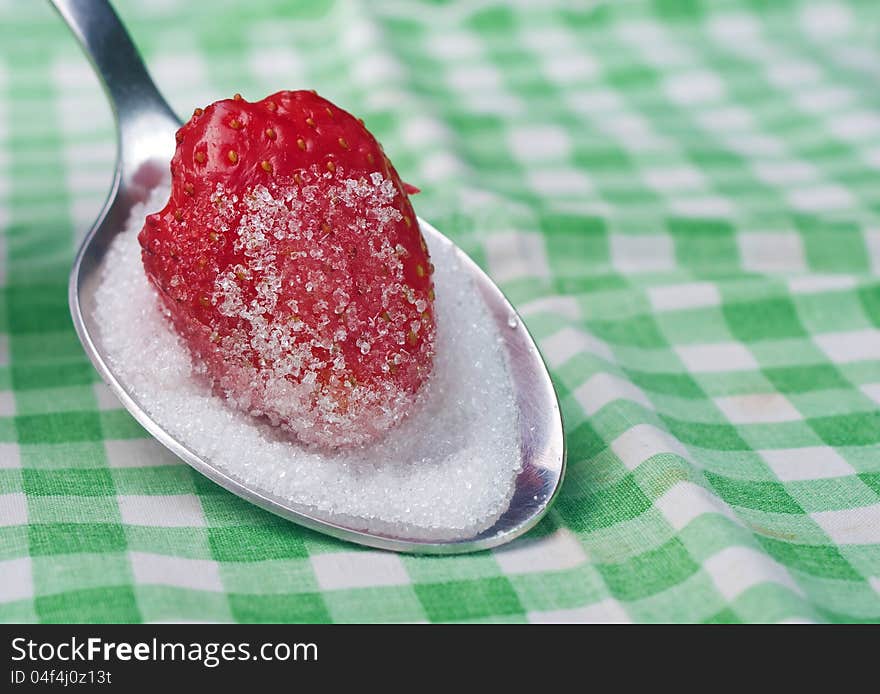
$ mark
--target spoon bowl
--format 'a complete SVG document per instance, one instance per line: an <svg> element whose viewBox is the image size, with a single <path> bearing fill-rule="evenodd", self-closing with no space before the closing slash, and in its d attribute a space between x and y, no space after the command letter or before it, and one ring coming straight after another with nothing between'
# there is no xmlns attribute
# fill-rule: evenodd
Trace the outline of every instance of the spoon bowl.
<svg viewBox="0 0 880 694"><path fill-rule="evenodd" d="M159 442L205 476L240 497L293 522L334 537L373 547L413 553L450 554L486 549L506 543L533 527L545 515L561 485L565 464L565 450L560 410L550 378L535 344L511 305L486 274L447 238L421 218L418 225L429 242L453 246L463 271L468 273L499 334L504 336L503 345L516 403L519 433L520 468L508 507L491 527L471 536L448 541L426 541L401 534L366 532L341 521L331 522L234 479L172 435L152 418L109 364L95 317L96 294L101 278L101 266L113 238L124 229L133 207L147 199L150 191L162 181L174 150L174 133L181 123L156 89L117 15L106 0L51 0L78 39L101 79L117 118L119 146L116 170L108 199L78 251L70 276L69 301L73 323L85 350L98 372L131 415Z"/></svg>

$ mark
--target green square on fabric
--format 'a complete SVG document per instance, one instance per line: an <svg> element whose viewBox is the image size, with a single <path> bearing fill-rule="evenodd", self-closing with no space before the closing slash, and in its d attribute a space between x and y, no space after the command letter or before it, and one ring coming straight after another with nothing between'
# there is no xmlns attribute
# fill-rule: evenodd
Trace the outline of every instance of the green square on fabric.
<svg viewBox="0 0 880 694"><path fill-rule="evenodd" d="M673 344L695 344L716 342L727 337L729 333L723 312L717 307L666 311L657 315L655 319L669 342Z"/></svg>
<svg viewBox="0 0 880 694"><path fill-rule="evenodd" d="M556 508L566 524L578 532L603 528L634 518L651 508L651 502L636 483L632 476L628 476L619 482L594 493L580 497L561 496L557 502Z"/></svg>
<svg viewBox="0 0 880 694"><path fill-rule="evenodd" d="M707 624L741 624L742 621L731 608L725 608L703 621Z"/></svg>
<svg viewBox="0 0 880 694"><path fill-rule="evenodd" d="M6 526L0 532L0 561L25 557L32 553L30 548L29 537L29 525L22 525Z"/></svg>
<svg viewBox="0 0 880 694"><path fill-rule="evenodd" d="M25 363L12 369L12 380L14 387L18 390L27 390L53 388L91 384L95 379L95 371L87 361L81 359L73 362L57 362L45 365L33 365Z"/></svg>
<svg viewBox="0 0 880 694"><path fill-rule="evenodd" d="M320 593L301 593L277 596L270 596L230 593L228 597L231 613L236 620L245 623L324 623L332 621Z"/></svg>
<svg viewBox="0 0 880 694"><path fill-rule="evenodd" d="M77 553L100 553L124 551L127 546L122 526L114 523L46 523L42 524L32 524L28 527L30 552L32 556L72 554Z"/></svg>
<svg viewBox="0 0 880 694"><path fill-rule="evenodd" d="M806 294L797 296L795 301L801 323L808 332L838 332L858 330L870 327L870 321L866 315L871 310L859 299L861 293L847 290Z"/></svg>
<svg viewBox="0 0 880 694"><path fill-rule="evenodd" d="M625 372L628 378L641 388L648 391L696 399L700 399L705 395L693 378L687 374L645 372L627 368Z"/></svg>
<svg viewBox="0 0 880 694"><path fill-rule="evenodd" d="M782 367L764 369L763 373L776 389L785 394L827 390L849 387L849 383L832 364L819 364L810 366Z"/></svg>
<svg viewBox="0 0 880 694"><path fill-rule="evenodd" d="M607 263L609 256L608 234L606 224L601 218L561 214L544 214L541 219L541 228L545 235L545 244L550 260L556 271L565 276L571 275L579 277L583 275L582 268L585 263L598 264Z"/></svg>
<svg viewBox="0 0 880 694"><path fill-rule="evenodd" d="M774 623L789 619L816 621L818 616L801 597L784 587L774 583L766 583L751 587L735 598L732 603L732 609L744 621L752 623Z"/></svg>
<svg viewBox="0 0 880 694"><path fill-rule="evenodd" d="M666 225L675 242L677 259L681 265L699 270L709 268L715 268L733 265L738 257L738 251L735 240L734 228L730 223L723 220L679 218L667 219Z"/></svg>
<svg viewBox="0 0 880 694"><path fill-rule="evenodd" d="M806 334L798 318L794 304L787 298L772 298L761 301L724 304L722 310L733 336L745 342L783 338L800 337Z"/></svg>
<svg viewBox="0 0 880 694"><path fill-rule="evenodd" d="M207 530L202 528L186 527L161 527L127 524L122 528L129 551L138 551L190 559L213 559L208 540Z"/></svg>
<svg viewBox="0 0 880 694"><path fill-rule="evenodd" d="M857 580L861 577L834 546L802 545L759 536L760 544L778 561L795 570L817 576L842 579Z"/></svg>
<svg viewBox="0 0 880 694"><path fill-rule="evenodd" d="M23 390L16 393L16 411L18 415L29 415L53 412L65 412L79 410L89 410L95 407L95 397L91 385L77 385L47 389Z"/></svg>
<svg viewBox="0 0 880 694"><path fill-rule="evenodd" d="M880 443L880 411L871 411L824 417L814 417L807 421L809 425L823 441L833 446L845 446L870 445Z"/></svg>
<svg viewBox="0 0 880 694"><path fill-rule="evenodd" d="M233 593L248 589L264 595L318 592L318 586L310 563L307 558L292 558L288 559L277 559L255 562L225 562L220 565L220 572L225 589Z"/></svg>
<svg viewBox="0 0 880 694"><path fill-rule="evenodd" d="M72 496L106 496L115 494L115 488L109 470L103 469L77 470L68 469L54 470L41 470L23 469L22 474L25 491L30 495L36 496L47 495Z"/></svg>
<svg viewBox="0 0 880 694"><path fill-rule="evenodd" d="M59 523L120 523L121 519L116 496L73 496L51 495L29 495L28 502L28 522L33 524L40 523L46 524Z"/></svg>
<svg viewBox="0 0 880 694"><path fill-rule="evenodd" d="M702 14L702 4L701 0L653 0L653 4L656 12L661 18L678 19L693 17L700 17Z"/></svg>
<svg viewBox="0 0 880 694"><path fill-rule="evenodd" d="M78 412L74 411L39 415L19 416L15 418L15 424L18 434L18 439L22 444L35 443L58 443L78 441L95 441L101 439L101 431L100 420L96 412Z"/></svg>
<svg viewBox="0 0 880 694"><path fill-rule="evenodd" d="M116 410L107 410L99 412L99 419L100 429L103 435L107 439L128 439L147 438L148 434L134 418L126 411L122 409Z"/></svg>
<svg viewBox="0 0 880 694"><path fill-rule="evenodd" d="M35 598L35 609L41 621L49 623L122 623L139 622L141 617L132 588L128 586L105 587L84 589Z"/></svg>
<svg viewBox="0 0 880 694"><path fill-rule="evenodd" d="M107 467L107 458L103 441L76 441L72 442L20 444L18 448L21 466L25 468L48 470L57 469L102 469Z"/></svg>
<svg viewBox="0 0 880 694"><path fill-rule="evenodd" d="M29 599L24 600L10 601L3 603L3 613L0 619L0 624L29 624L38 622L39 618L35 611L33 600Z"/></svg>
<svg viewBox="0 0 880 694"><path fill-rule="evenodd" d="M880 326L880 282L873 282L862 287L858 291L858 295L865 314L873 325Z"/></svg>
<svg viewBox="0 0 880 694"><path fill-rule="evenodd" d="M860 480L858 476L839 476L821 480L793 481L786 482L786 488L789 493L807 513L849 509L869 506L880 503L880 496Z"/></svg>
<svg viewBox="0 0 880 694"><path fill-rule="evenodd" d="M426 616L420 600L412 586L382 586L378 587L329 591L324 596L325 603L334 623L375 623L416 622L423 621Z"/></svg>
<svg viewBox="0 0 880 694"><path fill-rule="evenodd" d="M495 615L499 616L520 614L524 610L510 582L504 577L482 579L477 581L422 584L414 584L414 590L430 620L440 622L457 622Z"/></svg>
<svg viewBox="0 0 880 694"><path fill-rule="evenodd" d="M226 593L191 589L161 585L138 585L136 589L136 600L139 611L144 622L184 621L222 623L234 621Z"/></svg>
<svg viewBox="0 0 880 694"><path fill-rule="evenodd" d="M181 465L163 465L154 467L140 468L121 468L112 470L112 478L118 494L147 495L167 495L187 493L194 493L196 489L192 479L196 473L189 466Z"/></svg>
<svg viewBox="0 0 880 694"><path fill-rule="evenodd" d="M293 524L285 523L284 525L264 526L250 526L215 528L208 528L208 535L212 556L218 561L244 562L305 557L307 553L300 532Z"/></svg>
<svg viewBox="0 0 880 694"><path fill-rule="evenodd" d="M799 514L804 512L787 491L784 485L774 482L760 482L744 480L738 480L705 471L706 478L712 486L724 500L733 505L759 510L765 510L780 513L786 513Z"/></svg>
<svg viewBox="0 0 880 694"><path fill-rule="evenodd" d="M849 272L868 269L866 249L862 235L858 227L853 223L832 221L811 217L797 217L795 221L802 235L809 265L813 270L821 272Z"/></svg>
<svg viewBox="0 0 880 694"><path fill-rule="evenodd" d="M9 331L11 335L30 334L61 330L72 331L72 325L67 302L67 283L54 284L36 284L24 286L11 286L6 288L6 300Z"/></svg>
<svg viewBox="0 0 880 694"><path fill-rule="evenodd" d="M528 611L551 611L563 609L573 609L579 606L597 603L608 596L608 589L600 572L593 565L582 565L577 568L549 573L526 573L507 577L514 588L524 609Z"/></svg>
<svg viewBox="0 0 880 694"><path fill-rule="evenodd" d="M689 576L699 570L699 566L690 556L680 540L674 538L656 549L619 564L599 565L599 570L614 595L623 600L635 600L658 593L683 581Z"/></svg>
<svg viewBox="0 0 880 694"><path fill-rule="evenodd" d="M598 321L594 320L588 321L588 326L591 332L601 339L614 344L621 344L645 348L655 348L667 346L668 342L658 329L656 320L650 316L636 316L625 321L609 320Z"/></svg>
<svg viewBox="0 0 880 694"><path fill-rule="evenodd" d="M36 595L48 595L87 589L98 589L109 586L128 586L133 581L129 560L125 553L83 553L58 556L47 555L33 558L32 567Z"/></svg>
<svg viewBox="0 0 880 694"><path fill-rule="evenodd" d="M672 417L664 416L662 419L671 432L684 443L698 445L704 448L730 451L741 450L748 450L750 447L740 435L736 427L728 424L719 424L683 421Z"/></svg>

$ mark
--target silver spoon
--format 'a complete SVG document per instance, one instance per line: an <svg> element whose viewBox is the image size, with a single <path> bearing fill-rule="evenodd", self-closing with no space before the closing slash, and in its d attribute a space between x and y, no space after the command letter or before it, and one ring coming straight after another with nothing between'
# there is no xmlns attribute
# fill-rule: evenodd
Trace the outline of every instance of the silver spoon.
<svg viewBox="0 0 880 694"><path fill-rule="evenodd" d="M69 301L73 322L86 353L107 384L134 418L158 441L205 476L235 494L271 512L319 532L364 545L405 552L447 554L475 551L502 545L532 528L545 515L561 484L565 465L565 449L560 411L551 380L533 340L500 290L460 249L456 249L464 271L468 272L504 340L518 410L521 468L509 506L493 526L473 536L453 541L425 541L391 533L368 533L342 523L328 522L304 510L270 497L235 480L175 438L153 420L105 360L100 333L93 316L102 260L114 236L123 229L134 205L147 199L149 191L163 179L175 147L174 133L181 123L155 87L118 16L106 0L51 0L77 38L101 80L116 117L118 129L118 154L113 183L106 203L80 247L70 275ZM419 218L420 229L427 237L452 245L441 233Z"/></svg>

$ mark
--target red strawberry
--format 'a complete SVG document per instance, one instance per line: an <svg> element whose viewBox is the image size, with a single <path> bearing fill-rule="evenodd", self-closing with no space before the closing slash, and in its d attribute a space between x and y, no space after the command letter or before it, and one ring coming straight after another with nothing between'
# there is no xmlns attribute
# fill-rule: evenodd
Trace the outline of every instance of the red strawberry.
<svg viewBox="0 0 880 694"><path fill-rule="evenodd" d="M172 186L169 202L160 212L149 216L139 236L145 270L159 293L175 327L214 384L234 405L289 429L303 442L331 447L368 442L403 417L431 370L434 338L432 266L403 183L376 140L356 118L310 91L281 91L253 104L237 96L197 110L177 134L177 149L171 164Z"/></svg>

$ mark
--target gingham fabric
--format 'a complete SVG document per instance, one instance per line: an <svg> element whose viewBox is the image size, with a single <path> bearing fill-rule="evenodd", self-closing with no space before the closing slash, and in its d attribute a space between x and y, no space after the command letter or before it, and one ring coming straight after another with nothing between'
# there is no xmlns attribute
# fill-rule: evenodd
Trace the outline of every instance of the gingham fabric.
<svg viewBox="0 0 880 694"><path fill-rule="evenodd" d="M181 114L237 91L254 100L280 88L314 88L367 121L406 178L422 187L416 209L473 255L516 303L545 355L561 399L569 452L569 472L555 509L537 529L504 549L448 559L375 552L323 537L260 511L204 479L148 438L100 382L75 338L66 304L66 280L75 246L98 210L111 176L115 142L109 110L86 60L46 2L0 1L0 579L0 619L12 621L879 621L880 606L880 2L660 0L644 3L549 0L246 2L156 0L118 4L158 83Z"/></svg>

